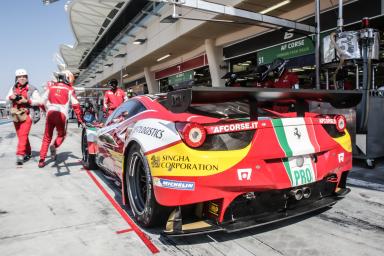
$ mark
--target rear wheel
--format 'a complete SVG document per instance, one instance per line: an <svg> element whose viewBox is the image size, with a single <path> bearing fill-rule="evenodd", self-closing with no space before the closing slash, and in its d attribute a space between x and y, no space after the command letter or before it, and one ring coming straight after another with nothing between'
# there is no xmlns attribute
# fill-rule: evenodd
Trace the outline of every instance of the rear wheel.
<svg viewBox="0 0 384 256"><path fill-rule="evenodd" d="M167 208L161 206L157 203L154 195L152 179L148 163L143 153L140 149L139 145L135 144L129 151L125 175L125 179L130 206L136 221L143 227L149 227L160 224L166 221Z"/></svg>
<svg viewBox="0 0 384 256"><path fill-rule="evenodd" d="M93 170L98 168L95 159L95 155L93 154L89 154L88 147L87 136L86 131L84 128L82 135L82 162L84 166L88 169Z"/></svg>

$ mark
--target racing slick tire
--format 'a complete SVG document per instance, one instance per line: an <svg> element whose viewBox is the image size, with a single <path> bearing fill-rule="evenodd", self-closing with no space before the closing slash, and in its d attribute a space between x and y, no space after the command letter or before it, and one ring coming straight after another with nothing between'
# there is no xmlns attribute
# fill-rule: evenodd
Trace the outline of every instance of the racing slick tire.
<svg viewBox="0 0 384 256"><path fill-rule="evenodd" d="M130 149L128 153L127 162L126 160L125 182L127 189L127 193L130 206L135 219L138 224L143 227L150 227L162 224L167 220L167 214L171 211L166 207L159 205L156 200L154 195L152 178L148 163L139 145L135 144Z"/></svg>
<svg viewBox="0 0 384 256"><path fill-rule="evenodd" d="M84 166L85 167L90 170L94 170L98 169L98 167L96 163L95 155L93 154L89 154L88 149L87 137L85 128L84 130L83 128L82 137L81 147L82 149L82 162Z"/></svg>

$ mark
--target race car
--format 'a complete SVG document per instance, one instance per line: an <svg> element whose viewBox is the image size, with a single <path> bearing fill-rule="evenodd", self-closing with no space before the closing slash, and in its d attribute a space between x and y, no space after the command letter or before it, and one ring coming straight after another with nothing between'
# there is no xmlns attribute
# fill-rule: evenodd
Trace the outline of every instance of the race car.
<svg viewBox="0 0 384 256"><path fill-rule="evenodd" d="M90 169L101 168L110 177L120 184L124 204L129 203L136 222L143 227L165 225L164 234L176 236L219 231L230 232L272 223L330 206L350 191L346 186L347 176L352 167L352 147L345 117L341 115L328 115L308 112L308 101L328 102L336 108L347 108L355 106L361 99L360 92L344 92L316 90L264 89L252 88L193 88L155 95L136 96L124 103L111 114L105 122L83 130L82 147L84 165ZM287 106L288 112L274 111L275 104Z"/></svg>

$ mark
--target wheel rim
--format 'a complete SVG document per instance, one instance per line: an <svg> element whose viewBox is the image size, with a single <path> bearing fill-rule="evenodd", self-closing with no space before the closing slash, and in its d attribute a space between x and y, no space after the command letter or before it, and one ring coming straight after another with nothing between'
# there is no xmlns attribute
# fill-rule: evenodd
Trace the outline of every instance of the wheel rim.
<svg viewBox="0 0 384 256"><path fill-rule="evenodd" d="M130 188L130 192L132 193L131 200L133 200L133 206L137 209L135 209L138 213L142 213L144 211L147 199L148 185L148 181L145 170L143 161L141 157L138 153L133 153L131 160L131 165L132 175L129 180Z"/></svg>

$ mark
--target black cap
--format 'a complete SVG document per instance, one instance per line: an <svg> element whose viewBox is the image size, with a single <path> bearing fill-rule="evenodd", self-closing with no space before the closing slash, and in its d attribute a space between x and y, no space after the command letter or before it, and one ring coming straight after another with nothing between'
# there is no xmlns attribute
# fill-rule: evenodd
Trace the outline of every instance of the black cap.
<svg viewBox="0 0 384 256"><path fill-rule="evenodd" d="M108 81L108 86L117 87L118 83L119 82L115 79L112 79Z"/></svg>

